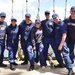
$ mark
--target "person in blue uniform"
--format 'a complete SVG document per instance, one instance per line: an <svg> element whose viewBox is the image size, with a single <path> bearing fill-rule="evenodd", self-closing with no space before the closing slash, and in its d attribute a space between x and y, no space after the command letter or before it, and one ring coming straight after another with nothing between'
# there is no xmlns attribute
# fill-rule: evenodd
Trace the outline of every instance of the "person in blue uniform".
<svg viewBox="0 0 75 75"><path fill-rule="evenodd" d="M1 12L0 15L0 67L7 67L7 65L3 64L4 53L5 45L5 35L6 31L7 23L4 21L6 17L6 13L5 12Z"/></svg>
<svg viewBox="0 0 75 75"><path fill-rule="evenodd" d="M31 44L27 47L29 48L27 48L30 62L30 66L29 71L33 70L34 68L34 62L38 63L39 59L40 61L40 65L42 69L44 69L43 62L44 62L43 57L44 57L43 53L43 49L44 47L42 41L43 35L43 31L41 26L41 22L40 19L36 19L35 22L35 26L32 28L31 33L31 39L30 37L31 41ZM36 50L36 54L34 53Z"/></svg>
<svg viewBox="0 0 75 75"><path fill-rule="evenodd" d="M48 49L50 44L56 56L55 42L55 31L54 33L55 28L54 23L52 19L50 19L50 11L46 10L48 11L45 11L45 15L46 19L44 20L42 20L41 25L43 29L43 33L44 39L43 37L44 50L43 49L44 55L44 59L43 57L44 60L43 65L46 66L46 64L47 66L46 61L48 57Z"/></svg>
<svg viewBox="0 0 75 75"><path fill-rule="evenodd" d="M24 20L20 23L19 28L21 39L20 37L21 41L21 45L25 58L24 56L24 61L25 62L21 63L21 65L25 65L28 64L28 56L27 47L30 41L30 34L31 30L34 25L35 24L31 21L31 17L30 13L26 13L25 16L25 20Z"/></svg>
<svg viewBox="0 0 75 75"><path fill-rule="evenodd" d="M7 48L9 52L9 58L10 68L11 70L15 70L15 66L13 65L17 65L19 64L15 63L15 60L18 47L19 33L19 27L17 25L17 20L14 18L11 19L11 23L6 29L7 39L6 44L7 42Z"/></svg>
<svg viewBox="0 0 75 75"><path fill-rule="evenodd" d="M67 26L64 22L60 20L58 14L53 14L52 17L54 21L55 25L55 45L56 43L55 47L56 45L56 49L58 52L58 56L59 54L61 58L61 53L62 53L64 61L65 61L66 68L68 69L68 74L66 75L74 75L74 73L72 69L72 65L71 60L69 56L69 48L67 46L67 37L66 39L67 35ZM60 57L59 59L61 60Z"/></svg>
<svg viewBox="0 0 75 75"><path fill-rule="evenodd" d="M75 43L75 6L72 6L70 10L70 16L63 21L67 24L67 32L68 42L68 46L70 50L70 56L72 63L74 63L75 55L74 47Z"/></svg>

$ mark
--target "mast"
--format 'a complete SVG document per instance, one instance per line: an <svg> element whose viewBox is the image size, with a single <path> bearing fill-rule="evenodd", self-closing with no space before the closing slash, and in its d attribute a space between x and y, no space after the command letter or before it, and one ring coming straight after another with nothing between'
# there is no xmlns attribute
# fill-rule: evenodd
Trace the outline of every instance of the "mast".
<svg viewBox="0 0 75 75"><path fill-rule="evenodd" d="M24 17L23 12L24 14L23 7L23 0L22 1L22 21L23 19L23 15Z"/></svg>
<svg viewBox="0 0 75 75"><path fill-rule="evenodd" d="M55 13L55 0L53 0L53 13Z"/></svg>
<svg viewBox="0 0 75 75"><path fill-rule="evenodd" d="M28 13L28 0L26 0L26 13Z"/></svg>
<svg viewBox="0 0 75 75"><path fill-rule="evenodd" d="M12 0L12 14L11 18L13 18L13 6L14 0Z"/></svg>
<svg viewBox="0 0 75 75"><path fill-rule="evenodd" d="M39 14L40 10L40 0L38 0L38 10L37 17L35 18L39 19L40 18Z"/></svg>
<svg viewBox="0 0 75 75"><path fill-rule="evenodd" d="M66 18L67 6L67 0L65 0L65 15L64 20Z"/></svg>

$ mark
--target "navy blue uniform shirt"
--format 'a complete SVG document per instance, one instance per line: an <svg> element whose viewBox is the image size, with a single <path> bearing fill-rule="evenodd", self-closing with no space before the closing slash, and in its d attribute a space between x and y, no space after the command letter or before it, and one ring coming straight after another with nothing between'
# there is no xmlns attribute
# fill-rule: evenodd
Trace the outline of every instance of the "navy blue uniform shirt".
<svg viewBox="0 0 75 75"><path fill-rule="evenodd" d="M28 24L27 25L25 20L23 20L19 26L19 32L21 36L21 42L27 41L30 40L30 34L31 30L34 25L34 23L32 21Z"/></svg>
<svg viewBox="0 0 75 75"><path fill-rule="evenodd" d="M43 29L44 38L45 37L50 38L54 38L55 34L54 31L55 26L54 28L54 24L53 20L46 20L48 19L44 20L40 23L43 25L41 25Z"/></svg>
<svg viewBox="0 0 75 75"><path fill-rule="evenodd" d="M59 21L57 25L55 22L55 35L56 43L60 44L62 37L63 34L66 33L67 33L67 26L63 21ZM66 41L66 40L65 39L65 41Z"/></svg>
<svg viewBox="0 0 75 75"><path fill-rule="evenodd" d="M19 28L16 24L14 27L10 24L6 29L7 39L7 47L10 46L18 47L19 34Z"/></svg>

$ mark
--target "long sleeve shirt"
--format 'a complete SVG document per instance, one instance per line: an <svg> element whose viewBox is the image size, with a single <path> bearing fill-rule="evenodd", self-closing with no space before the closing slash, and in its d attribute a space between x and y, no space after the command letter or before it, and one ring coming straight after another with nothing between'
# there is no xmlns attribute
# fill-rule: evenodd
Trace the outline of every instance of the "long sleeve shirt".
<svg viewBox="0 0 75 75"><path fill-rule="evenodd" d="M31 41L33 48L36 44L37 43L43 42L42 41L43 36L43 32L42 27L38 28L37 28L34 26L31 31Z"/></svg>

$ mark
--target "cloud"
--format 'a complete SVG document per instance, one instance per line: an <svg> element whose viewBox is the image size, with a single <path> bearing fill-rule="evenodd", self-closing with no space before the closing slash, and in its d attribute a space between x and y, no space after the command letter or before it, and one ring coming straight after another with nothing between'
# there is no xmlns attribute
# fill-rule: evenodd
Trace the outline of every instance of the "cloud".
<svg viewBox="0 0 75 75"><path fill-rule="evenodd" d="M15 18L17 18L18 21L18 24L22 21L22 19L24 19L24 16L26 12L26 1L25 0L14 0L14 3L13 3L13 15ZM10 20L12 15L12 11L11 10L12 10L12 1L11 0L2 0L0 1L0 12L5 12L6 13L7 17L6 17L6 21L8 22L8 24L10 24ZM38 11L36 10L37 8L32 4L38 1L37 0L28 0L28 11L32 13L32 12ZM33 18L34 18L34 15ZM33 11L31 12L31 11Z"/></svg>
<svg viewBox="0 0 75 75"><path fill-rule="evenodd" d="M28 2L31 2L29 3L33 2L37 2L39 0L28 0Z"/></svg>
<svg viewBox="0 0 75 75"><path fill-rule="evenodd" d="M26 0L14 0L14 7L13 8L15 9L13 11L14 11L14 14L13 15L15 18L17 18L18 21L18 25L23 20L26 12ZM12 3L11 0L0 0L0 12L3 12L3 11L6 12L7 15L6 20L8 22L9 25L12 14L11 9L12 9ZM32 16L31 18L33 21L35 21L37 14L38 11L37 11L37 6L39 5L37 3L38 2L38 0L28 0L28 11L29 11L29 13L31 13ZM46 7L43 6L45 4L45 2L48 3L49 0L46 1L45 0L40 0L40 8L41 10L40 10L40 18L42 20L42 19L45 19L45 17L44 17L44 11L47 10L47 9L50 10L51 14L53 14L53 7L51 7L49 6L49 3L48 6L46 5ZM64 14L65 14L65 7L62 7L62 6L59 7L59 6L57 6L55 8L56 13L58 13L61 19L64 19ZM67 14L66 14L68 16L69 15L70 5L67 5ZM44 4L43 3L44 2ZM36 4L37 4L37 5ZM49 7L50 7L50 8Z"/></svg>
<svg viewBox="0 0 75 75"><path fill-rule="evenodd" d="M6 4L4 0L3 0L1 1L0 2L0 13L2 11L7 12L11 10L11 2L9 1L6 2Z"/></svg>
<svg viewBox="0 0 75 75"><path fill-rule="evenodd" d="M35 7L31 4L28 5L29 10L36 10L36 7Z"/></svg>
<svg viewBox="0 0 75 75"><path fill-rule="evenodd" d="M55 6L55 13L57 13L62 20L64 19L65 15L65 7L60 7L62 6L58 7L60 6ZM70 7L72 6L68 5L67 6L66 16L67 18L70 14L69 15ZM50 10L51 14L53 14L53 7L51 7L47 10Z"/></svg>

